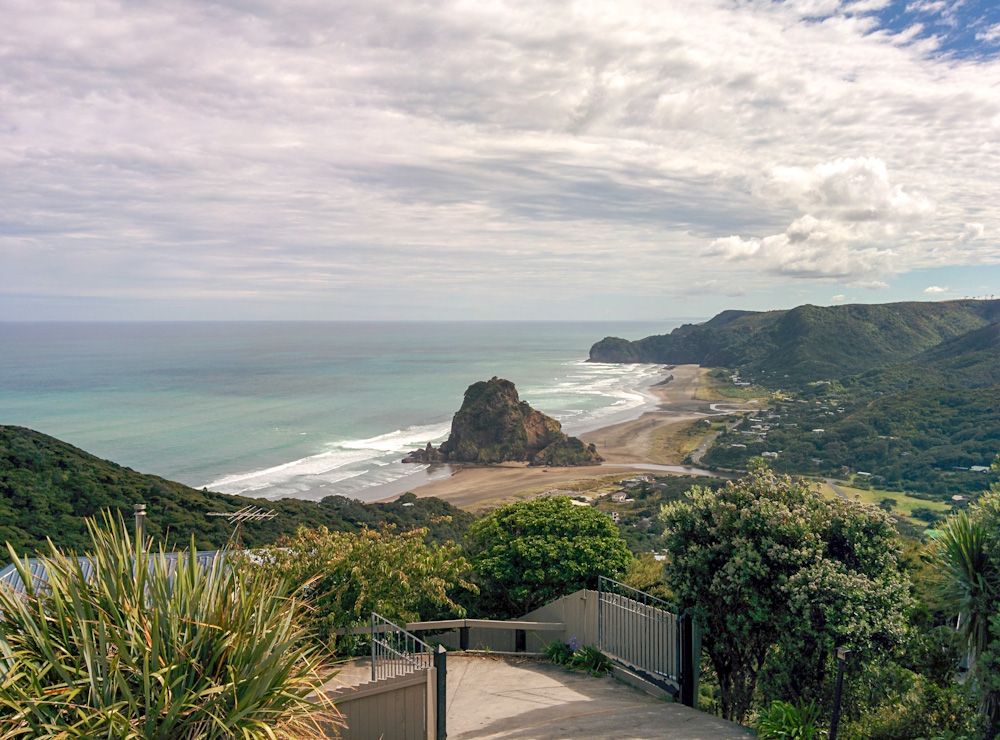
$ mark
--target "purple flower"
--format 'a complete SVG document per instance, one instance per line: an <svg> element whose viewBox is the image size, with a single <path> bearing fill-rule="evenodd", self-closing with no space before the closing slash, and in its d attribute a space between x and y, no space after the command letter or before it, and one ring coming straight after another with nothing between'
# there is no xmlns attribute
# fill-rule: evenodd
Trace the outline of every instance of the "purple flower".
<svg viewBox="0 0 1000 740"><path fill-rule="evenodd" d="M569 646L572 651L575 652L580 648L580 642L579 638L573 637L569 642Z"/></svg>

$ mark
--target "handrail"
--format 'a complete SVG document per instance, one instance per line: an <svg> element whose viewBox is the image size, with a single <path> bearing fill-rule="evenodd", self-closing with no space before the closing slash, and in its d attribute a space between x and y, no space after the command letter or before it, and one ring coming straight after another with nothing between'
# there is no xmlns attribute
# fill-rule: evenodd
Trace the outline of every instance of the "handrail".
<svg viewBox="0 0 1000 740"><path fill-rule="evenodd" d="M619 663L672 693L679 692L682 673L681 652L680 616L669 602L609 578L600 577L598 583L598 649Z"/></svg>
<svg viewBox="0 0 1000 740"><path fill-rule="evenodd" d="M678 611L674 605L667 601L653 595L607 577L598 576L598 591L599 595L607 590L604 584L610 584L612 587L612 592L632 599L648 606L655 606L668 612L677 613Z"/></svg>
<svg viewBox="0 0 1000 740"><path fill-rule="evenodd" d="M518 620L454 619L407 623L405 629L411 632L435 630L442 630L477 627L481 628L538 631L561 631L565 629L565 624L561 622L538 622ZM349 629L341 628L335 631L336 636L371 634L373 627L369 624L357 626ZM378 634L395 629L402 629L387 620L385 624L377 624L374 631Z"/></svg>
<svg viewBox="0 0 1000 740"><path fill-rule="evenodd" d="M372 681L410 673L433 666L433 648L411 633L372 611L370 628L371 637Z"/></svg>
<svg viewBox="0 0 1000 740"><path fill-rule="evenodd" d="M561 622L541 622L521 620L456 619L451 620L444 620L407 623L407 629L414 631L439 630L476 627L480 628L534 631L561 631L565 629L565 624Z"/></svg>

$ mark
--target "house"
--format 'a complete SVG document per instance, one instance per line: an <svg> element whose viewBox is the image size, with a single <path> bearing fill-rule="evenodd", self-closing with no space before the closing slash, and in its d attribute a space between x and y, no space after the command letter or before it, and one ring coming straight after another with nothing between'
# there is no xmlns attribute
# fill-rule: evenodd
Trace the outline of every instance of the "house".
<svg viewBox="0 0 1000 740"><path fill-rule="evenodd" d="M821 428L817 428L812 430L813 435L821 435L825 433L825 429Z"/></svg>
<svg viewBox="0 0 1000 740"><path fill-rule="evenodd" d="M990 466L975 465L968 468L973 472L978 472L983 473L988 472L991 470Z"/></svg>
<svg viewBox="0 0 1000 740"><path fill-rule="evenodd" d="M623 492L616 492L611 495L612 502L618 503L622 503L626 501L627 494Z"/></svg>
<svg viewBox="0 0 1000 740"><path fill-rule="evenodd" d="M26 593L25 585L15 564L12 563L0 570L0 584L19 594ZM48 583L47 572L42 560L38 558L28 558L20 561L25 565L35 587L43 586ZM217 560L226 558L230 551L226 550L198 551L195 557L199 566L206 569ZM176 571L181 552L169 552L162 554L168 570L171 574ZM93 572L93 563L89 556L78 556L79 564L84 577L89 580ZM150 568L160 556L159 552L150 555Z"/></svg>
<svg viewBox="0 0 1000 740"><path fill-rule="evenodd" d="M761 456L764 458L769 458L773 459L778 457L779 452L768 451L764 451Z"/></svg>

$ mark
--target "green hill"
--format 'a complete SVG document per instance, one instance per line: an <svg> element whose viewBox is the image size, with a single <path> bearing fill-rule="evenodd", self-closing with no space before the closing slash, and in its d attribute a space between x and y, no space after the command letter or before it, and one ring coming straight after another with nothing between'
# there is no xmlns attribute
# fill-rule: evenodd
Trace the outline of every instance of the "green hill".
<svg viewBox="0 0 1000 740"><path fill-rule="evenodd" d="M930 303L859 304L827 307L805 305L782 311L758 312L725 311L704 324L682 326L667 335L652 336L632 342L617 338L605 338L592 347L589 360L597 362L652 362L674 364L689 363L738 369L772 387L795 385L818 380L847 378L892 363L905 362L950 340L963 341L956 338L1000 320L1000 300L984 301L964 300ZM932 357L923 362L940 362Z"/></svg>
<svg viewBox="0 0 1000 740"><path fill-rule="evenodd" d="M364 504L334 495L317 502L290 499L263 501L194 489L159 477L143 474L96 457L55 438L22 427L0 426L0 543L8 541L18 553L29 553L43 546L48 537L64 548L81 549L87 545L84 518L96 515L103 507L121 511L127 518L132 516L134 503L147 504L147 532L169 547L187 544L193 534L200 550L225 546L233 528L224 519L205 516L209 512L230 512L252 503L277 511L276 518L243 527L242 543L251 547L272 542L301 525L351 531L365 525L431 526L434 539L459 539L473 516L437 499L406 496L393 503ZM451 521L440 521L442 517L451 517Z"/></svg>
<svg viewBox="0 0 1000 740"><path fill-rule="evenodd" d="M745 468L748 458L768 452L779 452L771 465L782 472L839 476L845 468L869 472L885 486L919 492L944 501L957 494L969 496L981 492L994 477L970 469L990 464L1000 447L1000 324L991 324L944 341L904 362L891 363L838 381L802 386L797 400L775 403L767 434L745 434L753 427L749 421L729 434L720 435L702 463L727 468Z"/></svg>

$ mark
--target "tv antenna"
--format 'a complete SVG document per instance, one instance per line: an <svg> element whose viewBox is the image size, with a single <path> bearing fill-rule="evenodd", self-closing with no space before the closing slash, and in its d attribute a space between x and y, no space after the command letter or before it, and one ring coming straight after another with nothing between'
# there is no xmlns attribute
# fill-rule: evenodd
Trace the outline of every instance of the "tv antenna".
<svg viewBox="0 0 1000 740"><path fill-rule="evenodd" d="M249 522L257 522L275 518L278 514L273 510L266 510L261 507L252 505L248 505L232 512L208 512L205 516L212 517L219 517L227 519L230 523L236 525L231 538L238 550L240 546L240 533L242 525Z"/></svg>

